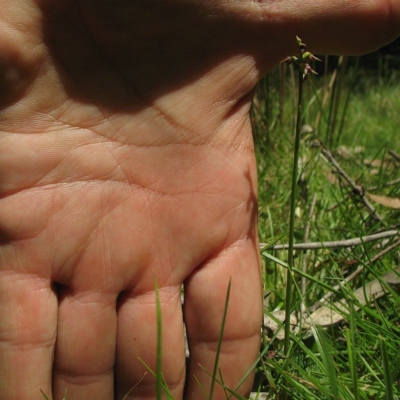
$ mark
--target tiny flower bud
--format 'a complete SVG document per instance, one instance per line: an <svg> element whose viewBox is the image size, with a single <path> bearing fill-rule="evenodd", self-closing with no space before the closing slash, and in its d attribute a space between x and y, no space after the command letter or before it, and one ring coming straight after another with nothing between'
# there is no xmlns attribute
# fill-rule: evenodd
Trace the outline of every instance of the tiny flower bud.
<svg viewBox="0 0 400 400"><path fill-rule="evenodd" d="M317 75L318 73L312 69L310 65L307 63L306 63L304 68L303 75L303 80L305 81L307 79L308 75L312 73L312 74L316 74Z"/></svg>

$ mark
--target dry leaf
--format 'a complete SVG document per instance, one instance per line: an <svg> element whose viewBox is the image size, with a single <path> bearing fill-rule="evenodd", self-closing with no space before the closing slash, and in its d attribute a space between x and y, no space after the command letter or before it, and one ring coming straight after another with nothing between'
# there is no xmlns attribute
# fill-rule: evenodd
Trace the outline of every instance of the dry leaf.
<svg viewBox="0 0 400 400"><path fill-rule="evenodd" d="M354 148L348 147L344 145L342 145L338 147L337 151L336 151L339 156L345 159L352 159L354 158L356 154L360 154L364 153L365 149L363 146L355 146Z"/></svg>
<svg viewBox="0 0 400 400"><path fill-rule="evenodd" d="M319 308L303 321L302 328L307 329L314 325L324 327L328 327L341 322L346 318L343 316L348 314L348 305L346 300L342 299L331 305L326 305ZM382 286L381 281L386 282L390 287L400 286L400 267L380 278L380 280L376 279L363 286L354 291L354 297L360 304L365 305L369 301L380 298L387 293L386 288ZM264 314L264 325L275 334L279 328L284 323L285 317L285 312L281 310L272 312L268 314ZM291 331L295 332L299 327L297 312L293 312L290 317ZM279 341L284 339L284 330L283 326L276 337ZM359 309L358 305L354 305L355 310Z"/></svg>
<svg viewBox="0 0 400 400"><path fill-rule="evenodd" d="M400 198L393 198L384 196L376 195L366 192L365 194L373 201L383 206L395 209L400 209Z"/></svg>
<svg viewBox="0 0 400 400"><path fill-rule="evenodd" d="M284 310L277 310L279 311L274 311L268 314L264 314L264 326L269 329L274 335L278 330L284 323L286 314ZM296 326L297 328L298 320L295 312L290 315L290 320L291 330L293 331ZM284 328L283 326L277 334L276 338L279 340L283 340L285 336ZM275 322L279 320L279 323Z"/></svg>
<svg viewBox="0 0 400 400"><path fill-rule="evenodd" d="M352 149L344 145L342 145L338 147L336 153L341 157L345 159L351 159L354 157L354 153Z"/></svg>
<svg viewBox="0 0 400 400"><path fill-rule="evenodd" d="M373 159L374 160L366 159L365 158L364 163L367 166L379 168L383 166L384 167L388 167L390 164L391 166L391 161L387 160Z"/></svg>
<svg viewBox="0 0 400 400"><path fill-rule="evenodd" d="M324 327L332 326L333 325L344 320L344 315L348 314L348 303L343 299L330 306L323 306L315 311L310 317L306 319L306 324L312 325L313 324ZM375 279L364 286L359 288L354 291L354 297L363 305L372 300L382 297L387 292L385 288L378 279ZM398 286L400 283L400 266L393 271L381 277L381 280L385 282L390 286ZM354 310L359 310L358 306L354 305Z"/></svg>

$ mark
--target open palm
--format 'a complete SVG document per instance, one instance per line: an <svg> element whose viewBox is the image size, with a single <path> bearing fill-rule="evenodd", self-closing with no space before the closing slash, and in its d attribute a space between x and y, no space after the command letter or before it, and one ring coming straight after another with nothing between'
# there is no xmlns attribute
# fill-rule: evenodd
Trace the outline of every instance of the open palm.
<svg viewBox="0 0 400 400"><path fill-rule="evenodd" d="M313 51L354 52L371 50L397 36L400 2L313 2L281 1L277 2L174 0L157 1L31 0L22 2L3 1L0 87L0 388L0 400L41 399L40 389L57 400L68 390L68 399L121 399L134 387L127 398L155 398L155 380L138 359L142 358L154 371L156 355L155 283L159 286L163 320L163 375L175 399L182 397L185 381L183 319L186 323L190 353L186 398L202 397L197 378L207 392L211 381L204 369L212 371L228 283L231 279L232 288L220 361L224 383L233 389L257 358L262 307L257 238L257 183L249 111L253 89L259 78L295 47L294 35L299 33ZM251 388L251 375L237 392L247 394ZM179 298L183 283L185 295L184 312ZM223 389L217 388L215 398L223 397ZM361 31L375 26L379 33ZM314 34L325 27L325 37Z"/></svg>

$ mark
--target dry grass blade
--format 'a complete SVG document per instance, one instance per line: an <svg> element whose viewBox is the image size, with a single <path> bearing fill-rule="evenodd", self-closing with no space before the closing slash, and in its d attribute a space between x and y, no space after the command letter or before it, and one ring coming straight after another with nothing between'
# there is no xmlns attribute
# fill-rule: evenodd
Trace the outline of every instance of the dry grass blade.
<svg viewBox="0 0 400 400"><path fill-rule="evenodd" d="M385 196L377 195L372 194L368 192L364 193L374 202L386 207L396 209L400 209L400 198L394 198Z"/></svg>

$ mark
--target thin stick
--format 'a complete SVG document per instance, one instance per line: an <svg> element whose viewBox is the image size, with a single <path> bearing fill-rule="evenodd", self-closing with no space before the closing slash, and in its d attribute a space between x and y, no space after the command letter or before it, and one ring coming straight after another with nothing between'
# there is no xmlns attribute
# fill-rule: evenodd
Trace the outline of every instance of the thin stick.
<svg viewBox="0 0 400 400"><path fill-rule="evenodd" d="M342 281L338 284L333 287L333 291L326 293L313 307L309 309L309 312L313 312L322 305L326 303L329 298L334 294L334 291L340 290L340 287L354 279L356 277L364 270L365 266L361 265L360 267L356 269L353 273L349 275ZM386 254L392 250L400 245L400 239L374 256L368 264L371 265Z"/></svg>
<svg viewBox="0 0 400 400"><path fill-rule="evenodd" d="M352 188L354 193L358 195L372 216L376 219L382 222L383 218L377 213L375 209L372 205L367 199L364 193L362 186L357 185L347 174L339 164L328 149L323 148L321 143L321 152L328 160L334 167L339 175L343 177Z"/></svg>
<svg viewBox="0 0 400 400"><path fill-rule="evenodd" d="M298 250L315 250L327 248L342 248L351 247L377 240L394 236L400 235L400 230L390 230L358 238L354 238L345 240L338 241L316 242L302 243L298 243L293 245L293 249ZM289 244L280 244L269 247L267 243L261 243L260 246L261 249L266 248L266 250L285 250L289 248Z"/></svg>
<svg viewBox="0 0 400 400"><path fill-rule="evenodd" d="M393 150L389 150L389 152L388 153L394 158L398 161L400 162L400 155Z"/></svg>

